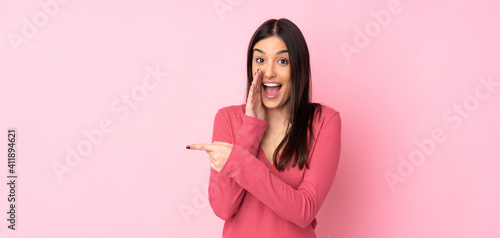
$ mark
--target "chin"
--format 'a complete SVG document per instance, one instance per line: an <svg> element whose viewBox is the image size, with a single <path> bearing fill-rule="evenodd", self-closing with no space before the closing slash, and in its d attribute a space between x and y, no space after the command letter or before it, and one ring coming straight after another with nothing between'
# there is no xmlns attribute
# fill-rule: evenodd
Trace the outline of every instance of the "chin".
<svg viewBox="0 0 500 238"><path fill-rule="evenodd" d="M264 99L263 102L264 107L268 109L275 109L285 106L280 102L283 102L279 99L277 98L272 100L268 99Z"/></svg>
<svg viewBox="0 0 500 238"><path fill-rule="evenodd" d="M274 109L278 107L275 103L263 103L264 107L267 109Z"/></svg>

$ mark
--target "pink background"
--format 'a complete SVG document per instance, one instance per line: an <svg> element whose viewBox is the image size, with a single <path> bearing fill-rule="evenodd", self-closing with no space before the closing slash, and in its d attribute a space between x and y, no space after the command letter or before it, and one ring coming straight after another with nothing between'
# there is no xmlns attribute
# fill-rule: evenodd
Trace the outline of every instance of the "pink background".
<svg viewBox="0 0 500 238"><path fill-rule="evenodd" d="M246 48L253 32L267 19L285 17L297 24L305 36L311 53L314 100L337 109L343 120L341 163L329 196L318 214L317 235L322 238L347 237L419 238L424 237L500 237L500 155L500 56L499 4L495 1L411 1L407 0L273 1L210 0L206 1L40 1L0 1L0 99L3 158L7 158L7 128L17 128L17 143L16 232L7 228L7 159L0 163L0 212L0 237L221 237L223 221L213 214L206 196L209 171L208 158L205 153L184 150L185 144L210 142L214 114L223 106L244 103ZM72 170L57 177L53 165L65 166ZM69 155L68 151L78 149L82 152L80 161ZM398 179L393 185L386 180L388 175ZM214 5L225 6L225 10L217 11ZM348 44L352 54L342 52ZM159 71L155 80L149 71ZM92 142L85 133L94 135Z"/></svg>

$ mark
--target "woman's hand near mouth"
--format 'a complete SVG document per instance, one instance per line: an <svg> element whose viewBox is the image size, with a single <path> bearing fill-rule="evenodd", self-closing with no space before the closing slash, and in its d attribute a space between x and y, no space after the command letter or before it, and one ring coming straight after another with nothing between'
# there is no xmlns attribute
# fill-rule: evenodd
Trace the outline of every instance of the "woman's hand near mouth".
<svg viewBox="0 0 500 238"><path fill-rule="evenodd" d="M261 72L259 68L254 75L252 83L250 87L248 96L246 104L246 113L244 113L248 116L254 117L263 120L265 120L265 116L266 112L264 106L262 102L262 96L261 91L263 90L262 81L262 70Z"/></svg>

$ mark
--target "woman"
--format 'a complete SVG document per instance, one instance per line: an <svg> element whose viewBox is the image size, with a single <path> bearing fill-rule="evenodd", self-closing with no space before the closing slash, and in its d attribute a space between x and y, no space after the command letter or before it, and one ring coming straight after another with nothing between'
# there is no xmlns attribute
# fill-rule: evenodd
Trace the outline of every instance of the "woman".
<svg viewBox="0 0 500 238"><path fill-rule="evenodd" d="M310 70L308 49L304 38L297 26L287 19L271 19L262 24L254 34L249 44L247 62L247 104L226 107L219 110L215 117L212 144L189 144L186 149L203 150L209 154L210 160L209 202L215 214L225 220L222 237L316 237L314 230L317 222L315 217L330 189L337 169L340 153L340 136L341 120L338 112L331 108L310 102Z"/></svg>

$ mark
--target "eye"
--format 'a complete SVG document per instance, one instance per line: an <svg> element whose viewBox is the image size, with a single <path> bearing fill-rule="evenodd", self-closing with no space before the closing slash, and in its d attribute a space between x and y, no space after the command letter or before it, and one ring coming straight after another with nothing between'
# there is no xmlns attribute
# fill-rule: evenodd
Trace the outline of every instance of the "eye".
<svg viewBox="0 0 500 238"><path fill-rule="evenodd" d="M283 59L279 60L280 65L281 64L286 64L284 65L288 64L288 60L286 59Z"/></svg>
<svg viewBox="0 0 500 238"><path fill-rule="evenodd" d="M256 61L258 63L262 63L265 61L261 58L257 58Z"/></svg>

